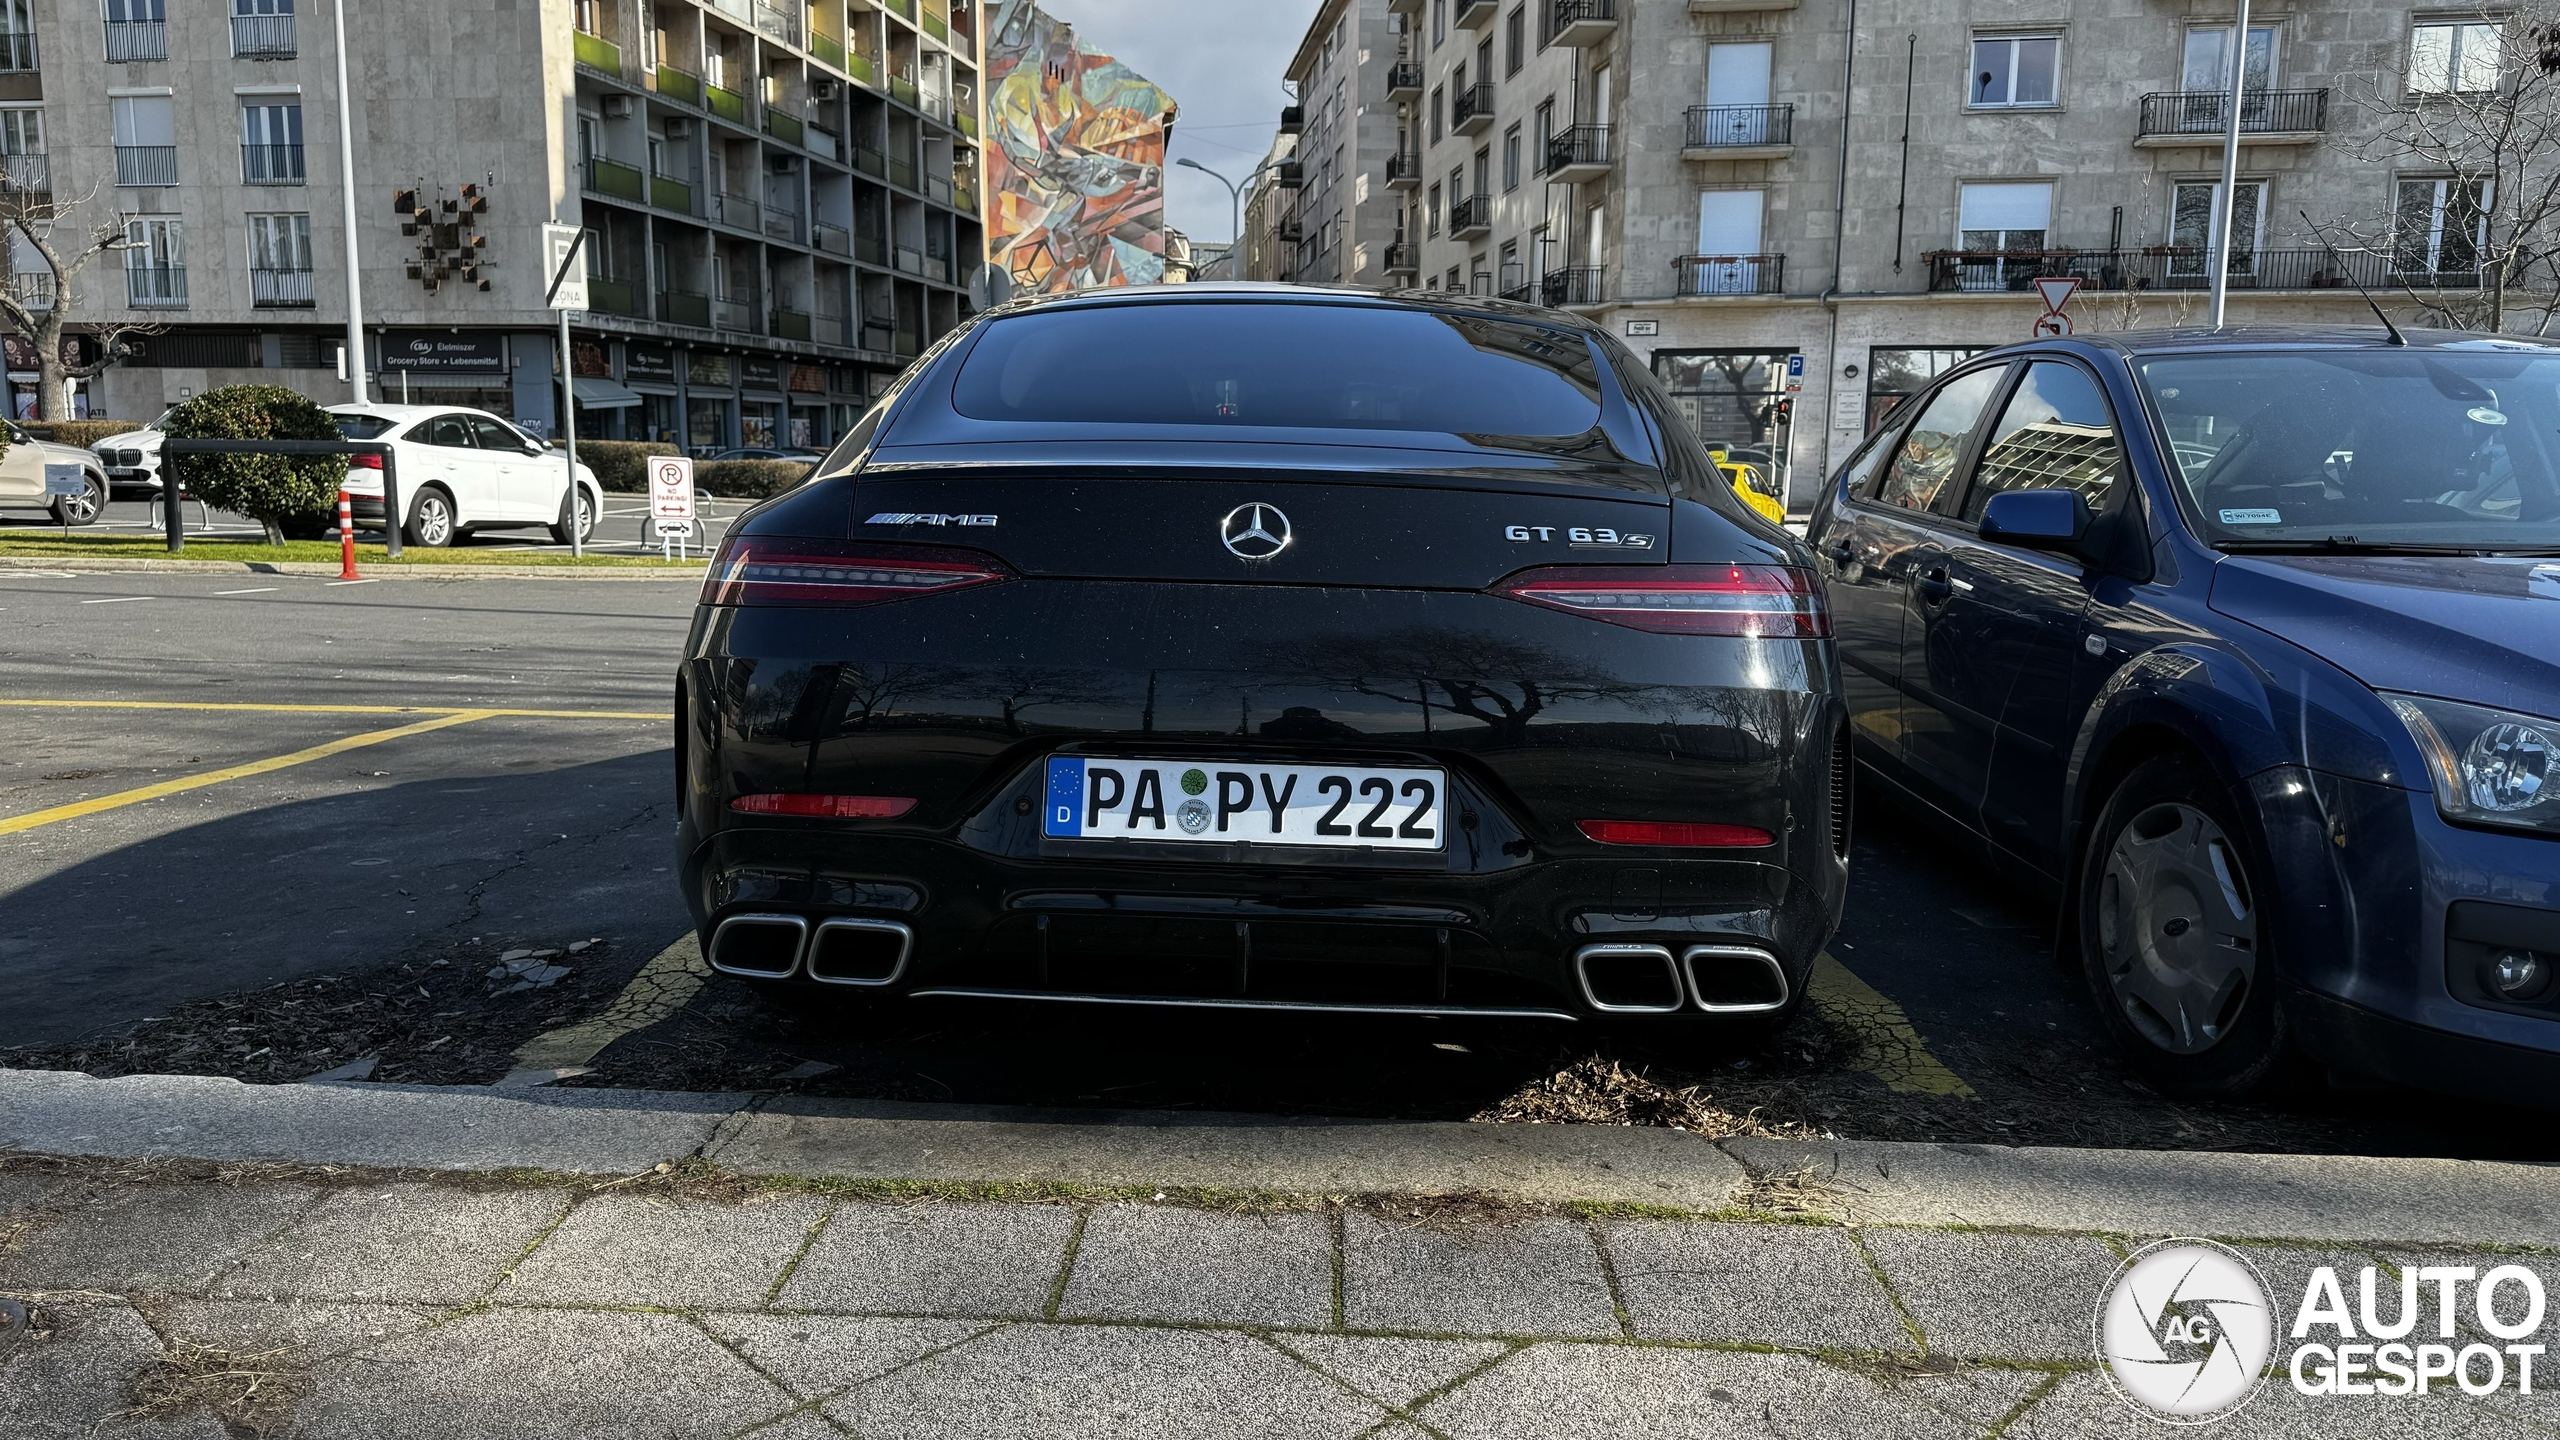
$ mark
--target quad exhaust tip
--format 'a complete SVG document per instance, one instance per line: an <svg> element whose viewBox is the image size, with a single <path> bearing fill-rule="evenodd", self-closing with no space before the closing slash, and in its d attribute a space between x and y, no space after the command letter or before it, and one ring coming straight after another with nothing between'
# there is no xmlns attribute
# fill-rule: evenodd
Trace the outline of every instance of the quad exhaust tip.
<svg viewBox="0 0 2560 1440"><path fill-rule="evenodd" d="M755 979L785 979L797 970L810 925L803 917L780 914L740 914L724 919L715 931L706 958L711 967L720 972Z"/></svg>
<svg viewBox="0 0 2560 1440"><path fill-rule="evenodd" d="M911 927L895 921L851 917L833 918L813 924L805 917L786 914L741 914L725 918L715 930L706 959L715 971L760 980L786 979L803 972L816 983L861 988L892 986L902 979L914 947Z"/></svg>
<svg viewBox="0 0 2560 1440"><path fill-rule="evenodd" d="M1676 961L1667 946L1642 943L1608 943L1583 946L1573 957L1576 976L1586 1002L1596 1011L1611 1014L1670 1014L1693 1007L1705 1013L1725 1015L1765 1014L1783 1010L1792 994L1783 966L1774 954L1755 946L1701 945L1687 947Z"/></svg>

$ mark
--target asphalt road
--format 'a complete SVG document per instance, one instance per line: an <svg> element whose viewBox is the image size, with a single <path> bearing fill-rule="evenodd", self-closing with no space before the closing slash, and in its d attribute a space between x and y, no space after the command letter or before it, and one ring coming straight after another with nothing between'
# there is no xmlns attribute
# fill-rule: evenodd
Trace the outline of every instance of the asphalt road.
<svg viewBox="0 0 2560 1440"><path fill-rule="evenodd" d="M491 1081L521 1040L598 1015L632 974L688 931L673 878L667 720L672 668L696 592L682 580L395 579L350 585L300 577L80 575L31 567L0 571L0 997L0 1047L81 1042L192 1002L321 974L434 977L432 1008L483 1040L477 1058L391 1054L388 1075ZM2173 1106L2142 1087L2108 1050L2078 979L2053 961L2043 907L1966 869L1917 821L1865 804L1848 915L1809 1020L1768 1045L1674 1049L1595 1027L1216 1015L945 1002L871 1014L772 1002L721 976L603 1050L575 1083L701 1089L771 1087L919 1100L1457 1118L1527 1103L1546 1076L1595 1056L1788 1124L1879 1138L2560 1158L2541 1118L2403 1093L2331 1088L2266 1106ZM560 992L487 1000L476 977L493 952L608 941ZM1619 1089L1599 1098L1640 1122L1665 1113ZM210 781L157 797L72 813L153 785Z"/></svg>

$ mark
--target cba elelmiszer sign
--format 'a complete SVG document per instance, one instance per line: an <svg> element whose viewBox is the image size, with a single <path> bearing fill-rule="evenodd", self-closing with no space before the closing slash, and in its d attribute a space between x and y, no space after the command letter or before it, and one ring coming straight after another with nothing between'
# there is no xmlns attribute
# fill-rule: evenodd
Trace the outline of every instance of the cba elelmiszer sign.
<svg viewBox="0 0 2560 1440"><path fill-rule="evenodd" d="M504 334L496 331L390 331L381 339L384 370L503 375L507 370Z"/></svg>
<svg viewBox="0 0 2560 1440"><path fill-rule="evenodd" d="M2276 1375L2307 1397L2422 1396L2449 1384L2472 1396L2534 1393L2546 1304L2542 1278L2525 1266L2413 1265L2394 1271L2370 1265L2342 1276L2334 1265L2313 1268L2290 1326L2283 1328L2265 1281L2244 1255L2213 1241L2179 1239L2158 1242L2134 1253L2110 1280L2092 1319L2096 1353L2112 1386L2131 1406L2160 1421L2200 1425L2226 1418L2245 1406Z"/></svg>

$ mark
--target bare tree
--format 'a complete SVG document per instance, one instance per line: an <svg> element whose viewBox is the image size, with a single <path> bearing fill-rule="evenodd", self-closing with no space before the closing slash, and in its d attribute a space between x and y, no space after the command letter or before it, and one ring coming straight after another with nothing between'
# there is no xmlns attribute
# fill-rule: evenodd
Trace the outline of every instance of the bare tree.
<svg viewBox="0 0 2560 1440"><path fill-rule="evenodd" d="M2342 77L2341 90L2367 120L2339 143L2348 153L2400 178L2384 214L2340 218L2337 227L2354 247L2383 257L2389 284L2422 307L2434 324L2458 329L2550 331L2560 299L2560 0L2521 0L2498 19L2458 19L2420 25L2407 43L2377 48L2362 71Z"/></svg>
<svg viewBox="0 0 2560 1440"><path fill-rule="evenodd" d="M76 281L98 258L130 248L123 223L111 217L82 228L69 218L86 209L99 193L98 186L64 205L52 196L46 156L0 155L0 320L34 347L40 374L39 419L71 419L70 383L96 377L118 358L127 337L158 332L163 327L145 322L107 321L92 328L93 345L84 361L66 359L63 345L69 313L79 303ZM43 268L20 271L17 263L23 251L37 257Z"/></svg>

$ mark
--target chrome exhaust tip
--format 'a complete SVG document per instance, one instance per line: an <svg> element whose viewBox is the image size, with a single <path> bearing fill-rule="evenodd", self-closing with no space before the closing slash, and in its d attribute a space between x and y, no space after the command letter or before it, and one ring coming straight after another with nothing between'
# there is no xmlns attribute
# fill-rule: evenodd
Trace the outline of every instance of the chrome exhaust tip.
<svg viewBox="0 0 2560 1440"><path fill-rule="evenodd" d="M715 971L753 979L778 979L790 977L798 968L809 930L808 922L800 916L776 914L744 914L728 917L717 926L705 958Z"/></svg>
<svg viewBox="0 0 2560 1440"><path fill-rule="evenodd" d="M901 922L864 918L828 919L817 926L806 953L807 978L822 984L869 988L888 987L901 980L913 948L913 931Z"/></svg>
<svg viewBox="0 0 2560 1440"><path fill-rule="evenodd" d="M1752 1014L1769 1013L1784 1009L1792 994L1783 964L1768 950L1748 946L1704 945L1688 947L1681 956L1690 994L1699 1010L1717 1014Z"/></svg>
<svg viewBox="0 0 2560 1440"><path fill-rule="evenodd" d="M1673 1013L1685 1008L1686 996L1678 967L1667 947L1650 944L1614 943L1584 946L1574 954L1574 966L1584 999L1594 1010L1606 1013Z"/></svg>

